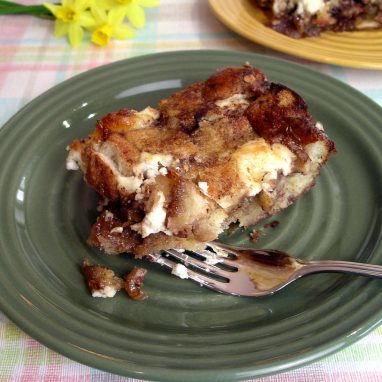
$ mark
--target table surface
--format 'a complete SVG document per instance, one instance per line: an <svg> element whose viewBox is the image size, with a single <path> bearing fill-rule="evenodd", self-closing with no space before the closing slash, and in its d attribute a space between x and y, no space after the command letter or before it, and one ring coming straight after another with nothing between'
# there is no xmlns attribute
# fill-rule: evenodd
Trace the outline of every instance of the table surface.
<svg viewBox="0 0 382 382"><path fill-rule="evenodd" d="M197 49L221 49L260 53L283 58L315 68L354 87L382 106L382 71L353 69L311 62L281 54L246 40L230 31L215 19L208 7L207 0L162 0L159 8L153 8L146 11L147 23L144 29L140 30L134 40L114 41L104 48L97 47L85 41L77 48L71 48L65 39L58 39L53 36L53 21L35 18L31 16L0 16L0 127L24 105L49 88L77 74L101 65L139 55L172 50ZM60 355L42 345L27 335L0 313L0 381L139 381L135 379L121 377L87 367ZM275 376L261 378L256 381L382 381L382 326L355 344L333 355L305 367ZM33 4L37 2L23 0L23 4Z"/></svg>

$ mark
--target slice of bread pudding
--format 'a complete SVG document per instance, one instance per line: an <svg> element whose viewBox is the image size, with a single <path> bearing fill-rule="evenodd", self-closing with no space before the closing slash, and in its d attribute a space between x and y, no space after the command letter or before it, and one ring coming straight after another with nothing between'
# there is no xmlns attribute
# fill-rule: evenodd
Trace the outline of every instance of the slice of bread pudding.
<svg viewBox="0 0 382 382"><path fill-rule="evenodd" d="M374 29L378 29L382 28L382 0L255 0L256 4L265 11L270 21L269 24L275 30L291 37L298 38L312 36L316 36L325 31L350 31Z"/></svg>
<svg viewBox="0 0 382 382"><path fill-rule="evenodd" d="M86 182L98 192L102 210L90 233L88 242L110 254L131 252L140 257L161 249L174 248L200 249L207 242L216 239L232 222L247 227L285 208L313 186L321 168L336 147L324 132L321 124L312 118L303 99L287 87L269 82L261 71L246 64L242 68L231 67L218 71L205 81L193 84L161 101L155 109L150 107L140 111L125 109L107 115L97 122L95 131L86 139L73 141L69 148L67 168L71 170L82 169Z"/></svg>

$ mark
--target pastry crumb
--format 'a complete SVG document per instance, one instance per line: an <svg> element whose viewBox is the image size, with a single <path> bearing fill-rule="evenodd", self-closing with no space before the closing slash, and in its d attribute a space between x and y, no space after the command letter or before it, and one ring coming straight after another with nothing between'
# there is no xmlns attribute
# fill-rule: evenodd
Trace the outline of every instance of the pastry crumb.
<svg viewBox="0 0 382 382"><path fill-rule="evenodd" d="M104 266L98 264L93 266L88 260L84 260L82 266L82 272L85 278L88 288L90 292L93 297L109 298L114 297L117 292L122 288L123 284L123 280L117 276L115 274L112 270Z"/></svg>
<svg viewBox="0 0 382 382"><path fill-rule="evenodd" d="M134 300L142 300L147 298L147 295L143 292L142 292L141 288L144 282L144 278L147 272L147 269L139 267L134 267L132 271L125 275L124 289L130 298Z"/></svg>
<svg viewBox="0 0 382 382"><path fill-rule="evenodd" d="M250 234L250 239L252 243L256 243L259 239L261 235L259 230L254 229Z"/></svg>

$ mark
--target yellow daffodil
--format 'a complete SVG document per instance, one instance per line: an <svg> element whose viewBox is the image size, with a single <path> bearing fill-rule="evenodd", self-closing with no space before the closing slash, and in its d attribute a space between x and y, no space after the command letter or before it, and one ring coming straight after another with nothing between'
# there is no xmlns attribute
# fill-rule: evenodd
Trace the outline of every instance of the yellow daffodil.
<svg viewBox="0 0 382 382"><path fill-rule="evenodd" d="M107 10L112 9L116 9L121 10L135 28L142 28L145 24L145 14L143 8L150 7L154 7L159 5L159 0L96 0L99 6Z"/></svg>
<svg viewBox="0 0 382 382"><path fill-rule="evenodd" d="M44 6L49 9L56 19L55 24L55 36L58 37L68 36L70 44L74 47L78 46L82 39L84 34L83 28L89 28L95 24L94 18L89 10L88 10L92 3L92 0L62 0L62 5L58 5L49 3L44 3Z"/></svg>
<svg viewBox="0 0 382 382"><path fill-rule="evenodd" d="M93 15L96 21L96 27L93 32L91 37L91 41L95 44L100 46L104 46L108 44L110 38L121 39L135 38L135 31L129 26L123 23L125 16L124 10L118 9L111 9L108 13L105 9L94 4L91 9Z"/></svg>

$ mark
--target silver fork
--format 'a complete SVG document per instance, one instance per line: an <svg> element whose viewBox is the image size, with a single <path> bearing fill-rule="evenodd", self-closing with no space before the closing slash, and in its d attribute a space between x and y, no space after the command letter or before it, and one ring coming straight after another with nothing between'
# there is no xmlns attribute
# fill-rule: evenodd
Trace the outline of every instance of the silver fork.
<svg viewBox="0 0 382 382"><path fill-rule="evenodd" d="M235 295L256 297L260 296L271 295L296 280L304 276L315 273L328 272L351 273L364 276L382 278L382 266L369 264L344 261L305 261L294 258L282 251L262 249L263 250L231 246L216 242L211 242L206 250L196 252L171 249L149 255L150 260L173 270L180 267L183 272L177 274L182 278L188 278L200 284L219 292Z"/></svg>

